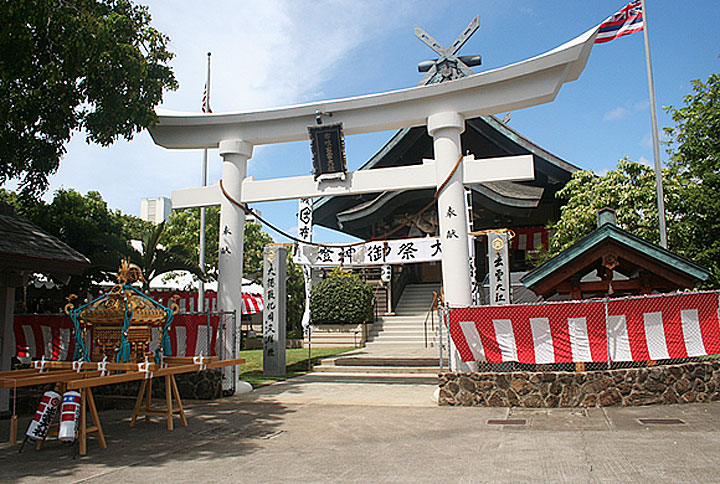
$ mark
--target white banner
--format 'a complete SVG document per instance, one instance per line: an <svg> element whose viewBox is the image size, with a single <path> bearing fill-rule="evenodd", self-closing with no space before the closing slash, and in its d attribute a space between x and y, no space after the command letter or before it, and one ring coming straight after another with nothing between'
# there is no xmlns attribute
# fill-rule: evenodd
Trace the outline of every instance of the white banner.
<svg viewBox="0 0 720 484"><path fill-rule="evenodd" d="M304 241L312 241L313 209L311 198L299 198L298 215L298 238Z"/></svg>
<svg viewBox="0 0 720 484"><path fill-rule="evenodd" d="M501 305L510 303L510 273L508 243L508 236L507 232L491 232L487 234L488 246L489 277L490 293L490 305Z"/></svg>
<svg viewBox="0 0 720 484"><path fill-rule="evenodd" d="M418 262L441 261L442 257L441 244L439 237L416 238L369 242L360 245L332 247L323 247L300 244L294 258L294 262L300 264L308 264L314 266L353 266L412 263Z"/></svg>
<svg viewBox="0 0 720 484"><path fill-rule="evenodd" d="M304 241L312 241L313 232L312 228L313 222L313 205L312 198L300 198L298 209L298 238ZM310 324L310 299L312 286L311 267L303 263L302 268L304 277L305 293L305 307L301 323L306 335L310 338L312 331Z"/></svg>

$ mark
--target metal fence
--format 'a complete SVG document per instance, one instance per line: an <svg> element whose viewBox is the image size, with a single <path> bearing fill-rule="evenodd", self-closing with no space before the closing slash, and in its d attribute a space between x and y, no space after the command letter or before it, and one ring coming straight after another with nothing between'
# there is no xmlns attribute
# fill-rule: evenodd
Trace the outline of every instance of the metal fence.
<svg viewBox="0 0 720 484"><path fill-rule="evenodd" d="M237 357L240 346L240 340L239 327L236 323L235 312L207 311L209 312L182 312L175 315L169 334L174 355L179 356L216 356L221 360L232 359ZM234 393L238 376L237 367L233 365L222 369L222 388L225 393Z"/></svg>
<svg viewBox="0 0 720 484"><path fill-rule="evenodd" d="M681 363L720 355L720 292L692 292L630 297L542 303L536 304L455 308L442 308L444 327L451 338L460 360L477 365L478 371L536 371L559 370L578 371Z"/></svg>

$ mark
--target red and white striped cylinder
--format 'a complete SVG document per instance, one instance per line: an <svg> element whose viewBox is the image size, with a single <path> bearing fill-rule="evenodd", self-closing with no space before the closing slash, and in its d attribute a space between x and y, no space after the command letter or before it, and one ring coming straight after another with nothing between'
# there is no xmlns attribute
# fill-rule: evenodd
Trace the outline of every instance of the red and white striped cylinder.
<svg viewBox="0 0 720 484"><path fill-rule="evenodd" d="M54 418L60 403L61 396L57 392L51 391L47 391L43 395L33 419L30 423L26 432L27 437L34 440L44 440L48 434L49 428Z"/></svg>
<svg viewBox="0 0 720 484"><path fill-rule="evenodd" d="M59 427L58 439L65 442L73 442L76 436L77 426L80 412L81 394L75 391L67 391L63 396L61 411L60 428Z"/></svg>

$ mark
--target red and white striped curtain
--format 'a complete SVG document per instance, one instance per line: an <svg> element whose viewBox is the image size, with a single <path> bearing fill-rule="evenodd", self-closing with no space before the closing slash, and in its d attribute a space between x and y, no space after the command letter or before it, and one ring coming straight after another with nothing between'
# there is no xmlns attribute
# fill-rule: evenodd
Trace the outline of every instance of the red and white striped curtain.
<svg viewBox="0 0 720 484"><path fill-rule="evenodd" d="M150 291L149 296L162 304L167 306L171 298L176 295L179 297L178 302L181 313L188 312L195 312L197 309L197 302L198 296L197 292L175 291ZM242 294L243 304L241 308L241 314L245 315L249 315L261 312L263 309L263 297L260 295L246 294ZM205 303L211 311L217 311L217 292L207 291L205 295Z"/></svg>
<svg viewBox="0 0 720 484"><path fill-rule="evenodd" d="M14 319L14 331L16 356L22 357L29 356L34 359L44 358L50 360L71 361L75 350L74 326L70 318L64 315L31 315L16 315ZM210 319L204 314L181 314L176 314L169 330L172 351L174 356L215 356L215 351L220 315L210 315ZM153 328L150 349L153 350L158 347L160 338L160 328ZM88 350L92 353L92 335L88 339Z"/></svg>
<svg viewBox="0 0 720 484"><path fill-rule="evenodd" d="M264 307L263 298L260 296L251 295L247 294L243 294L242 297L243 299L242 314L247 315L258 313L262 311Z"/></svg>
<svg viewBox="0 0 720 484"><path fill-rule="evenodd" d="M510 244L510 248L525 251L529 251L536 250L543 246L546 250L549 245L549 240L550 232L544 227L531 227L529 228L519 228L513 229L515 235Z"/></svg>
<svg viewBox="0 0 720 484"><path fill-rule="evenodd" d="M450 334L463 361L485 361L496 363L511 361L534 364L581 362L642 361L720 354L719 292L706 292L655 296L526 305L490 306L449 309Z"/></svg>

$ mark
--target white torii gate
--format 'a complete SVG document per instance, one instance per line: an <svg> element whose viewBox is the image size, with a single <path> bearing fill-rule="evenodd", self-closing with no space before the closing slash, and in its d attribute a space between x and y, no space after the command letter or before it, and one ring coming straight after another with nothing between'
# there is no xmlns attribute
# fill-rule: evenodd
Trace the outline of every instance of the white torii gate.
<svg viewBox="0 0 720 484"><path fill-rule="evenodd" d="M224 188L233 199L245 203L311 197L437 187L450 175L462 153L460 138L467 118L515 110L553 101L563 83L576 80L586 65L597 32L594 28L558 48L536 57L505 67L446 82L363 96L248 112L203 114L159 111L159 123L149 130L156 144L171 149L218 149L223 159L222 179ZM332 123L342 122L345 135L350 135L426 125L433 142L435 159L418 166L378 169L349 173L345 180L316 181L313 176L292 177L258 181L246 176L246 166L255 145L308 140L307 127L315 124L317 116L332 113ZM442 269L445 302L454 306L471 305L470 281L467 275L468 252L467 233L467 215L464 209L464 185L504 180L513 181L534 179L532 155L481 160L465 156L438 196L438 211L443 252ZM244 211L224 196L217 185L206 187L173 191L173 209L221 205L218 295L219 309L239 313L242 302L240 292L243 264ZM456 216L444 216L450 207Z"/></svg>

